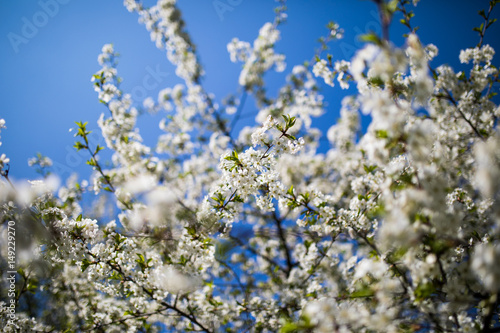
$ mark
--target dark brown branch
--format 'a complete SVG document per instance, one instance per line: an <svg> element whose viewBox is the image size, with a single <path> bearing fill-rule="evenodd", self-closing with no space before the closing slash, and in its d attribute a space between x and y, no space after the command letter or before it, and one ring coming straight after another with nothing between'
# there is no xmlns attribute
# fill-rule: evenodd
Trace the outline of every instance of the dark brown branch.
<svg viewBox="0 0 500 333"><path fill-rule="evenodd" d="M269 263L276 267L281 271L286 274L287 274L287 269L283 267L274 260L268 256L259 252L256 250L251 246L244 243L236 237L230 235L229 237L241 246L248 250L249 251L253 254L258 256L262 258Z"/></svg>
<svg viewBox="0 0 500 333"><path fill-rule="evenodd" d="M276 223L278 229L278 233L283 249L285 253L287 265L286 272L286 276L288 277L289 276L292 269L292 268L297 265L293 263L290 251L290 249L288 246L285 236L285 232L282 226L282 220L277 216L275 212L273 212L273 217Z"/></svg>

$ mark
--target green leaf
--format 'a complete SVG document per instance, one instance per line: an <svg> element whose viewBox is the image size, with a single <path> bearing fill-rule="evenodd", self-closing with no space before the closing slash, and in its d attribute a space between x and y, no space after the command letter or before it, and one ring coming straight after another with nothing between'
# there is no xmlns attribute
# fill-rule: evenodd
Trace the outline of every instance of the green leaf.
<svg viewBox="0 0 500 333"><path fill-rule="evenodd" d="M303 203L307 204L308 202L309 204L310 198L310 194L311 193L307 192L303 194L300 194L300 196L303 200Z"/></svg>
<svg viewBox="0 0 500 333"><path fill-rule="evenodd" d="M182 264L180 265L185 266L188 261L189 260L185 257L183 256L185 255L181 255L179 264Z"/></svg>
<svg viewBox="0 0 500 333"><path fill-rule="evenodd" d="M136 253L139 259L134 260L138 263L138 264L143 272L148 266L143 255L139 253Z"/></svg>
<svg viewBox="0 0 500 333"><path fill-rule="evenodd" d="M290 333L295 332L300 328L298 324L291 322L286 322L281 328L279 332L282 333Z"/></svg>
<svg viewBox="0 0 500 333"><path fill-rule="evenodd" d="M192 226L187 226L189 227L185 227L185 228L187 231L189 235L194 236L196 235L196 229Z"/></svg>
<svg viewBox="0 0 500 333"><path fill-rule="evenodd" d="M382 45L382 41L381 40L374 32L370 32L370 33L362 35L359 38L360 41L365 42L372 43L376 45Z"/></svg>
<svg viewBox="0 0 500 333"><path fill-rule="evenodd" d="M285 132L292 127L293 127L296 121L296 117L289 116L285 115L282 115L283 118L285 122L285 128L283 131L282 127L277 125L277 128L284 133Z"/></svg>
<svg viewBox="0 0 500 333"><path fill-rule="evenodd" d="M366 173L373 173L374 170L378 168L376 167L378 166L374 165L369 166L365 164L363 166Z"/></svg>
<svg viewBox="0 0 500 333"><path fill-rule="evenodd" d="M76 142L75 143L73 147L77 149L79 152L81 149L85 149L88 147L82 143L78 141Z"/></svg>
<svg viewBox="0 0 500 333"><path fill-rule="evenodd" d="M392 14L397 10L397 6L399 1L397 0L391 0L391 1L387 3L386 7L390 14Z"/></svg>
<svg viewBox="0 0 500 333"><path fill-rule="evenodd" d="M87 161L86 164L90 165L91 166L97 166L97 162L93 157Z"/></svg>
<svg viewBox="0 0 500 333"><path fill-rule="evenodd" d="M96 154L100 151L106 148L103 147L98 145L97 146L95 150L95 153L93 154Z"/></svg>
<svg viewBox="0 0 500 333"><path fill-rule="evenodd" d="M384 87L384 82L381 78L377 76L378 77L373 77L368 80L368 83L373 86L380 87Z"/></svg>
<svg viewBox="0 0 500 333"><path fill-rule="evenodd" d="M415 290L414 293L415 296L418 301L423 301L437 291L433 283L429 282L425 282L427 283L420 283Z"/></svg>
<svg viewBox="0 0 500 333"><path fill-rule="evenodd" d="M367 286L355 291L348 296L351 298L356 298L371 297L375 294L373 290L372 290Z"/></svg>
<svg viewBox="0 0 500 333"><path fill-rule="evenodd" d="M92 263L92 262L86 258L85 257L82 261L81 269L83 273Z"/></svg>
<svg viewBox="0 0 500 333"><path fill-rule="evenodd" d="M375 136L378 138L388 138L388 132L385 130L378 130L375 132Z"/></svg>
<svg viewBox="0 0 500 333"><path fill-rule="evenodd" d="M238 157L238 153L236 151L232 151L232 154L228 156L227 156L224 158L225 160L234 161L239 163L240 162Z"/></svg>
<svg viewBox="0 0 500 333"><path fill-rule="evenodd" d="M227 260L229 256L230 251L235 247L235 244L231 241L224 240L220 240L216 242L215 247L215 256L218 260L223 261Z"/></svg>
<svg viewBox="0 0 500 333"><path fill-rule="evenodd" d="M138 262L140 262L145 263L145 259L143 255L139 253L136 253L136 255L140 258L135 260Z"/></svg>
<svg viewBox="0 0 500 333"><path fill-rule="evenodd" d="M37 284L32 282L30 282L29 284L28 282L27 289L28 291L32 293L36 293L35 292L37 288Z"/></svg>
<svg viewBox="0 0 500 333"><path fill-rule="evenodd" d="M221 205L223 205L225 203L226 197L224 196L219 192L218 192L215 194L217 195L210 198Z"/></svg>
<svg viewBox="0 0 500 333"><path fill-rule="evenodd" d="M482 31L484 26L484 23L482 23L480 27L475 27L474 26L473 31L476 31L482 35Z"/></svg>
<svg viewBox="0 0 500 333"><path fill-rule="evenodd" d="M244 201L239 195L235 195L232 200L234 202L238 202L243 203Z"/></svg>

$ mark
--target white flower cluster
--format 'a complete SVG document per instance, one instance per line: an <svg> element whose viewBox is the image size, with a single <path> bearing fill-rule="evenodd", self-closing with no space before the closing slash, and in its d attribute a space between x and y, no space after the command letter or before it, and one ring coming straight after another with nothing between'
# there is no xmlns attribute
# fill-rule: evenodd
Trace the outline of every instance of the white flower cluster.
<svg viewBox="0 0 500 333"><path fill-rule="evenodd" d="M28 161L28 165L31 166L38 165L43 168L44 167L48 167L52 166L53 163L51 159L46 156L39 156L31 158Z"/></svg>
<svg viewBox="0 0 500 333"><path fill-rule="evenodd" d="M500 270L497 264L500 254L500 247L498 244L494 245L490 244L478 244L475 248L474 254L472 260L472 268L476 274L480 277L481 281L489 291L496 293L500 290Z"/></svg>
<svg viewBox="0 0 500 333"><path fill-rule="evenodd" d="M0 170L3 170L6 164L7 164L11 161L10 160L5 154L1 154L0 157ZM5 120L4 119L0 119L0 133L3 128L6 128L5 124ZM0 140L0 147L2 143Z"/></svg>
<svg viewBox="0 0 500 333"><path fill-rule="evenodd" d="M216 188L212 192L211 197L220 199L218 204L211 208L204 206L219 216L226 217L229 223L233 222L236 212L233 207L228 205L236 200L246 200L250 196L255 197L256 204L262 211L275 211L275 205L274 201L282 197L285 192L284 187L280 180L279 172L275 171L277 160L281 154L296 154L304 144L302 137L297 140L286 133L289 128L282 130L281 134L273 138L267 136L271 129L282 128L270 115L261 128L256 130L251 136L254 148L257 144L268 148L265 151L261 149L257 150L251 147L242 153L226 152L221 157L219 167L223 172L222 176ZM205 210L201 215L208 216L209 212Z"/></svg>
<svg viewBox="0 0 500 333"><path fill-rule="evenodd" d="M256 117L257 122L263 124L270 116L275 117L282 115L286 115L296 117L297 123L290 129L291 133L297 133L304 126L308 132L314 131L311 127L312 117L320 117L324 112L324 98L318 91L316 82L306 67L299 65L294 67L291 74L287 76L287 84L280 90L275 102L265 107L261 108ZM259 131L257 128L252 130Z"/></svg>
<svg viewBox="0 0 500 333"><path fill-rule="evenodd" d="M90 154L88 162L95 170L89 180L71 176L60 189L58 179L43 171L41 180L17 181L8 178L4 153L0 157L3 180L0 184L0 237L9 241L15 221L17 255L16 294L18 304L15 322L20 331L62 331L137 332L141 331L266 332L477 332L498 330L500 273L497 263L500 257L500 137L498 127L500 108L491 92L498 76L493 48L484 44L460 52L460 60L472 69L456 73L449 65L433 66L438 47L422 45L415 31L407 35L402 48L376 37L349 60L318 60L312 67L296 65L275 97L266 96L263 75L273 67L284 70L284 56L274 52L274 44L279 40L278 24L286 18L284 1L280 1L275 24L265 23L253 45L234 39L228 46L231 60L244 62L239 82L245 90L220 101L204 90L198 77L203 73L175 0L160 0L150 8L135 0L124 0L127 9L138 13L158 46L165 49L183 83L162 89L156 99L145 99L143 107L165 115L158 124L162 132L153 148L144 144L137 125L139 113L129 95L121 91L116 69L117 55L111 43L104 46L98 60L102 68L92 77L94 88L111 115L102 115L98 122L110 155L100 155L101 146L93 147L85 123L78 123L76 148ZM330 147L320 145L322 134L311 119L330 111L319 91L315 76L332 86L336 77L341 89L357 88L355 95L343 98L338 122L330 124L326 134ZM254 94L257 109L254 127L247 126L237 133L228 125L231 114L237 121L248 93ZM409 1L383 2L382 10L408 15ZM0 250L0 271L6 275L13 252L4 245ZM9 315L5 298L0 299L0 324L7 324ZM50 159L38 155L28 163L36 167L51 167ZM342 30L333 23L329 25L331 40L341 38ZM361 131L362 112L372 118L367 130ZM0 118L0 131L6 123Z"/></svg>
<svg viewBox="0 0 500 333"><path fill-rule="evenodd" d="M330 26L330 36L333 38L338 39L342 39L344 35L344 30L341 28L340 27L338 23L332 23L334 24Z"/></svg>
<svg viewBox="0 0 500 333"><path fill-rule="evenodd" d="M334 75L328 65L327 61L323 59L322 59L317 62L316 63L313 68L313 73L316 77L320 77L324 79L325 83L333 87L334 85L333 83Z"/></svg>
<svg viewBox="0 0 500 333"><path fill-rule="evenodd" d="M240 41L235 37L227 47L232 62L240 61L245 63L239 77L239 84L249 91L256 92L263 87L264 83L263 78L264 73L274 66L277 72L282 72L285 68L285 56L281 54L276 54L274 50L274 44L280 39L280 33L276 26L269 22L266 22L259 31L259 35L251 47L249 43Z"/></svg>
<svg viewBox="0 0 500 333"><path fill-rule="evenodd" d="M155 42L157 47L166 49L169 61L176 66L176 75L185 80L188 85L196 83L202 74L202 70L199 64L194 50L194 46L186 33L183 29L184 25L179 10L177 9L175 0L160 0L156 5L146 9L141 3L135 0L124 0L125 5L130 12L137 12L140 16L140 22L144 23L151 35L151 40Z"/></svg>
<svg viewBox="0 0 500 333"><path fill-rule="evenodd" d="M475 180L478 188L486 198L494 197L500 193L500 134L498 133L489 138L487 142L478 143L475 147L475 157L477 165Z"/></svg>
<svg viewBox="0 0 500 333"><path fill-rule="evenodd" d="M317 61L313 67L313 72L316 77L322 77L325 83L333 87L334 85L333 81L336 76L342 89L349 89L348 76L350 65L348 61L343 60L335 62L334 66L329 65L327 61L322 59Z"/></svg>
<svg viewBox="0 0 500 333"><path fill-rule="evenodd" d="M488 45L484 45L480 48L478 47L471 49L462 50L459 58L462 63L469 63L472 59L473 67L470 73L470 77L473 83L474 91L482 92L486 88L489 83L489 79L488 78L498 74L498 69L490 63L492 59L495 53L494 49Z"/></svg>
<svg viewBox="0 0 500 333"><path fill-rule="evenodd" d="M92 77L91 81L94 82L94 89L99 95L99 99L105 103L109 103L113 98L119 98L121 93L117 87L116 82L118 81L116 69L114 67L117 55L114 51L113 45L109 44L105 44L102 49L102 53L98 57L98 62L103 68Z"/></svg>

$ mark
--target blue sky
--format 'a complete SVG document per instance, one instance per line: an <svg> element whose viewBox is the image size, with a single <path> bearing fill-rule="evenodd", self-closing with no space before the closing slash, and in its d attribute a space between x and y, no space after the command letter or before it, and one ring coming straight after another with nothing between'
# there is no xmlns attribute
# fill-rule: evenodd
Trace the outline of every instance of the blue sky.
<svg viewBox="0 0 500 333"><path fill-rule="evenodd" d="M5 153L11 160L10 176L14 178L36 178L36 174L27 164L27 160L38 152L48 156L54 161L59 174L65 179L72 171L86 175L91 169L85 165L86 155L76 153L72 147L74 139L68 128L75 127L74 121L88 121L90 129L98 130L97 119L107 109L99 103L90 81L91 76L99 69L96 59L103 44L112 43L121 55L117 73L124 79L122 88L140 100L145 91L155 99L159 90L179 82L165 56L165 52L156 48L144 26L138 23L136 14L129 13L122 5L122 1L82 0L34 0L16 1L0 0L0 90L1 102L0 117L6 120L7 129L2 130L0 153ZM206 90L215 94L219 100L231 93L237 92L240 64L231 63L225 47L234 36L252 43L263 23L273 20L275 1L268 0L178 0L187 28L197 46L206 74L203 84ZM325 26L330 20L337 21L345 31L344 39L331 45L330 53L337 59L350 58L362 44L356 37L371 30L380 32L380 25L373 2L358 0L288 0L288 21L282 28L282 39L277 45L277 51L287 55L287 69L283 74L268 74L269 91L273 95L284 82L285 77L295 65L311 59L318 44L316 40L327 33ZM422 0L416 9L415 24L420 26L419 35L424 43L434 43L440 48L440 54L433 64L448 63L456 69L461 68L458 57L460 49L475 45L479 39L472 28L482 23L477 11L487 7L489 1L440 1ZM346 94L337 86L332 89L323 84L323 92L329 106L320 124L326 130L337 118L341 98ZM488 33L486 42L499 49L500 23L496 23ZM405 28L396 21L390 30L395 44L402 45ZM157 133L157 125L141 119L141 131L149 141L153 139L150 133ZM217 3L226 4L231 9L220 13L214 8ZM255 106L251 102L246 105L244 113L255 112ZM95 142L99 143L100 137L95 135Z"/></svg>

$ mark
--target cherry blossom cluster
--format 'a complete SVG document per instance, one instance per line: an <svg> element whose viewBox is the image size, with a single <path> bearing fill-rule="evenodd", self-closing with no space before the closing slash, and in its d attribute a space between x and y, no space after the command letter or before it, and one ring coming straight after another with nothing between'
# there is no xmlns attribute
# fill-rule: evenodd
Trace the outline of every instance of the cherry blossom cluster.
<svg viewBox="0 0 500 333"><path fill-rule="evenodd" d="M361 37L367 43L350 59L339 59L333 54L320 54L345 33L336 23L330 23L314 61L293 66L275 96L268 95L263 75L272 69L285 71L285 57L274 49L280 38L279 26L287 19L285 1L279 1L274 23L264 23L253 45L235 38L227 45L230 61L243 63L236 91L221 99L206 91L200 79L204 72L176 0L159 0L151 8L136 0L124 0L127 10L138 14L159 49L164 50L183 83L162 89L157 97L135 102L120 86L118 56L112 43L104 45L97 61L101 67L92 77L93 86L105 110L97 122L106 145L94 145L87 122L76 122L74 149L86 152L93 174L86 180L75 174L61 182L53 172L51 159L40 154L29 160L41 178L28 181L13 179L6 154L0 154L0 245L7 239L9 221L16 221L16 317L11 319L5 296L0 294L0 322L7 332L54 332L77 331L112 332L490 332L500 328L500 159L499 108L494 86L499 81L494 48L487 44L497 1L491 0L487 9L480 10L479 43L457 55L463 67L434 64L439 49L433 44L423 45L411 20L418 1L375 1L381 14L382 36L371 33ZM323 94L334 87L334 80L352 96L344 97L338 107L340 117L324 134L312 120L337 107L325 104ZM151 146L144 144L137 120L152 113L159 115L160 136ZM233 132L249 94L255 98L255 122ZM400 46L388 40L388 23L399 20L409 30ZM7 275L9 254L5 245L0 248L0 273ZM372 118L367 130L361 130L362 115ZM2 290L7 289L6 279L1 279ZM6 128L4 119L0 119L0 130Z"/></svg>

